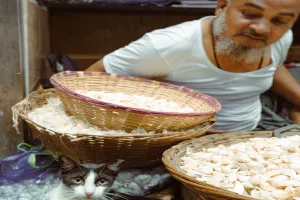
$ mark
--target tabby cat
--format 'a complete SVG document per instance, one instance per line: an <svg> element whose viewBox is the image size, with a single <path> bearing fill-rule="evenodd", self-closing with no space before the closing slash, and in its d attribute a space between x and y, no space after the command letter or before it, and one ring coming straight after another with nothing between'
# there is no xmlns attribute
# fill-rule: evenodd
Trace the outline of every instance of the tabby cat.
<svg viewBox="0 0 300 200"><path fill-rule="evenodd" d="M88 199L107 200L127 198L117 193L111 193L110 189L120 169L121 163L124 161L120 160L114 164L102 164L98 165L94 164L79 165L74 161L67 157L61 156L59 160L61 171L61 176L62 182L48 194L49 200L77 200Z"/></svg>

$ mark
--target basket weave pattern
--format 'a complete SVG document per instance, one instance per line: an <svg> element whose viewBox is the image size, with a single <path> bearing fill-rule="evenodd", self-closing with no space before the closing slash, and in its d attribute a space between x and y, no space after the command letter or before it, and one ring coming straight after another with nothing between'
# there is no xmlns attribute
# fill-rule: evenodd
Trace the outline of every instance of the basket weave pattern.
<svg viewBox="0 0 300 200"><path fill-rule="evenodd" d="M273 133L272 131L260 131L258 132L240 132L219 134L215 134L203 136L198 138L185 141L178 144L165 151L163 154L163 158L162 160L165 166L174 178L181 182L188 188L193 192L195 192L199 198L199 200L230 200L234 199L247 200L254 200L254 198L239 195L227 190L221 189L205 183L204 182L200 182L194 178L189 176L182 172L180 168L181 164L181 158L187 154L187 148L189 152L198 152L204 148L209 148L216 147L221 144L226 145L236 144L254 137L258 137L265 138L272 137Z"/></svg>
<svg viewBox="0 0 300 200"><path fill-rule="evenodd" d="M221 109L220 103L215 99L209 96L197 92L190 89L169 84L135 77L117 75L98 72L62 72L52 76L50 80L57 90L68 113L77 116L83 120L85 120L96 126L106 129L120 129L130 131L138 128L142 128L148 131L153 130L161 132L165 129L175 131L190 128L207 121L212 116ZM192 113L157 112L148 110L127 107L104 102L76 93L76 90L104 91L112 93L116 93L121 92L127 94L133 94L166 99L184 106L188 105L196 111Z"/></svg>
<svg viewBox="0 0 300 200"><path fill-rule="evenodd" d="M78 133L76 139L70 135L56 132L47 129L35 123L29 119L27 113L34 108L40 107L47 103L46 98L58 96L55 89L49 89L47 90L39 90L32 93L26 98L17 104L12 109L15 117L15 121L20 121L19 117L25 120L33 131L34 136L40 139L48 149L70 157L71 158L80 163L108 163L113 162L117 159L125 159L124 167L146 167L158 164L161 162L162 153L167 149L180 142L193 137L198 137L204 134L215 122L215 118L212 116L204 123L194 128L191 128L184 131L169 132L165 134L160 133L154 134L123 134L94 136Z"/></svg>

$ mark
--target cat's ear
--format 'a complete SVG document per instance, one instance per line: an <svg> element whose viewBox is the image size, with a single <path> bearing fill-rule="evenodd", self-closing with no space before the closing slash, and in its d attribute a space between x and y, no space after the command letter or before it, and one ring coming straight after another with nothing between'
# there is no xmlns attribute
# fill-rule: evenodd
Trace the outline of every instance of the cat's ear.
<svg viewBox="0 0 300 200"><path fill-rule="evenodd" d="M62 172L66 172L75 168L78 166L76 162L69 158L64 156L60 156L58 159L59 161L60 167L62 171Z"/></svg>
<svg viewBox="0 0 300 200"><path fill-rule="evenodd" d="M108 169L112 171L117 173L121 168L121 164L125 161L124 160L118 159L116 163L108 165L107 166Z"/></svg>

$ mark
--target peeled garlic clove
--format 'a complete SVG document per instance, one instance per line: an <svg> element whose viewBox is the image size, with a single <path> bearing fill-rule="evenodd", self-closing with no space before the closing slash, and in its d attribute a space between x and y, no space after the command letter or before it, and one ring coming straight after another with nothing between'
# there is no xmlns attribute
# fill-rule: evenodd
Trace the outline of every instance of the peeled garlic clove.
<svg viewBox="0 0 300 200"><path fill-rule="evenodd" d="M264 165L258 162L251 161L251 162L246 163L246 166L250 169L260 169L264 168Z"/></svg>
<svg viewBox="0 0 300 200"><path fill-rule="evenodd" d="M208 166L202 166L196 169L196 171L198 171L200 173L207 174L211 174L213 171L214 170L210 167Z"/></svg>
<svg viewBox="0 0 300 200"><path fill-rule="evenodd" d="M276 170L280 169L279 166L278 166L274 164L269 164L267 167L268 170Z"/></svg>
<svg viewBox="0 0 300 200"><path fill-rule="evenodd" d="M222 166L221 169L222 167L222 172L226 174L230 173L232 171L231 166Z"/></svg>
<svg viewBox="0 0 300 200"><path fill-rule="evenodd" d="M237 179L242 182L247 181L251 178L251 176L247 176L239 174L237 174Z"/></svg>
<svg viewBox="0 0 300 200"><path fill-rule="evenodd" d="M221 187L222 183L216 180L215 178L211 177L212 178L208 178L206 181L207 184L212 185L216 187Z"/></svg>
<svg viewBox="0 0 300 200"><path fill-rule="evenodd" d="M262 163L266 162L265 161L264 157L260 155L256 155L255 158L258 162Z"/></svg>
<svg viewBox="0 0 300 200"><path fill-rule="evenodd" d="M211 161L215 163L220 163L222 161L222 157L221 156L217 156L215 155L211 157Z"/></svg>
<svg viewBox="0 0 300 200"><path fill-rule="evenodd" d="M292 190L293 196L295 197L299 197L300 199L300 188L296 188Z"/></svg>
<svg viewBox="0 0 300 200"><path fill-rule="evenodd" d="M274 159L273 161L272 159L272 163L276 165L281 164L283 163L282 159Z"/></svg>
<svg viewBox="0 0 300 200"><path fill-rule="evenodd" d="M232 173L228 175L228 178L229 182L235 183L233 182L237 181L237 175L234 173Z"/></svg>
<svg viewBox="0 0 300 200"><path fill-rule="evenodd" d="M213 172L212 175L216 180L218 182L223 182L223 181L225 178L225 174L218 172Z"/></svg>
<svg viewBox="0 0 300 200"><path fill-rule="evenodd" d="M272 197L278 199L287 199L293 197L293 193L291 192L290 192L283 190L274 190L276 191L272 191L271 194Z"/></svg>
<svg viewBox="0 0 300 200"><path fill-rule="evenodd" d="M206 182L208 178L209 177L199 177L195 179L199 181L202 182Z"/></svg>
<svg viewBox="0 0 300 200"><path fill-rule="evenodd" d="M240 171L236 172L240 175L245 176L249 176L252 174L248 171L246 170L244 171Z"/></svg>
<svg viewBox="0 0 300 200"><path fill-rule="evenodd" d="M298 173L300 173L300 165L294 164L289 164L288 167L293 170L297 172Z"/></svg>
<svg viewBox="0 0 300 200"><path fill-rule="evenodd" d="M256 175L250 179L251 184L255 185L259 185L260 181L260 179L259 175Z"/></svg>
<svg viewBox="0 0 300 200"><path fill-rule="evenodd" d="M262 179L260 179L259 186L261 190L262 188L262 190L271 192L277 190L277 189L270 185L268 182L262 181Z"/></svg>
<svg viewBox="0 0 300 200"><path fill-rule="evenodd" d="M294 170L288 169L281 169L279 170L273 170L267 173L266 176L268 177L272 177L280 175L284 175L292 177L296 176L297 174Z"/></svg>
<svg viewBox="0 0 300 200"><path fill-rule="evenodd" d="M245 189L242 183L238 181L236 181L235 185L232 191L234 191L234 192L239 194L242 195L244 193Z"/></svg>
<svg viewBox="0 0 300 200"><path fill-rule="evenodd" d="M249 180L245 180L247 181L242 181L243 186L246 188L248 188L253 189L254 187Z"/></svg>
<svg viewBox="0 0 300 200"><path fill-rule="evenodd" d="M187 158L183 158L182 160L183 162L184 170L190 170L195 169L199 166L198 165L192 158L188 157Z"/></svg>
<svg viewBox="0 0 300 200"><path fill-rule="evenodd" d="M278 189L283 189L287 186L287 182L290 178L288 176L280 175L278 176L276 176L270 180L272 186Z"/></svg>
<svg viewBox="0 0 300 200"><path fill-rule="evenodd" d="M198 160L201 159L201 160L210 161L212 156L212 154L210 153L205 153L202 152L198 153L192 154L191 158L192 156L192 159Z"/></svg>
<svg viewBox="0 0 300 200"><path fill-rule="evenodd" d="M231 165L234 163L230 160L225 158L221 160L222 165Z"/></svg>
<svg viewBox="0 0 300 200"><path fill-rule="evenodd" d="M235 160L242 163L246 163L251 161L251 159L245 154L240 154L235 156L234 155L233 160Z"/></svg>
<svg viewBox="0 0 300 200"><path fill-rule="evenodd" d="M291 180L286 182L287 186L298 187L300 187L300 181L296 180Z"/></svg>
<svg viewBox="0 0 300 200"><path fill-rule="evenodd" d="M256 199L267 200L275 200L275 199L269 196L267 192L261 190L255 189L253 190L252 190L250 194L251 196L252 197Z"/></svg>
<svg viewBox="0 0 300 200"><path fill-rule="evenodd" d="M264 151L260 152L260 154L261 155L265 158L271 158L278 157L282 154L279 152L267 151Z"/></svg>
<svg viewBox="0 0 300 200"><path fill-rule="evenodd" d="M229 189L233 190L234 186L234 184L232 183L223 183L222 185L221 183L221 188L223 188L229 190Z"/></svg>

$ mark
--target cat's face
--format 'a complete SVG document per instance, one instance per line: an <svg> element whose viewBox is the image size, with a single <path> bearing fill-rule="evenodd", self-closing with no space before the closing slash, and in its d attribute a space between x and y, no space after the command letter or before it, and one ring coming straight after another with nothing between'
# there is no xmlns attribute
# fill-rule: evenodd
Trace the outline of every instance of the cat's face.
<svg viewBox="0 0 300 200"><path fill-rule="evenodd" d="M64 157L60 157L61 171L62 179L64 186L64 198L69 199L110 199L113 195L109 193L109 189L112 185L116 177L119 170L119 162L113 165L109 165L105 164L99 165L90 164L86 165L79 165L71 159Z"/></svg>

